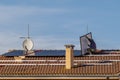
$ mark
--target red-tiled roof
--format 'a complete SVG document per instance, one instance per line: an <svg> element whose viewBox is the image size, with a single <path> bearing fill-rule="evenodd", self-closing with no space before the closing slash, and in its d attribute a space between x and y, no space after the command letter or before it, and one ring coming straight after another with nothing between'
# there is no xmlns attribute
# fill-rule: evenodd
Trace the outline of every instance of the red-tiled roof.
<svg viewBox="0 0 120 80"><path fill-rule="evenodd" d="M21 61L16 61L15 62L14 57L10 57L0 56L0 76L26 76L24 75L31 76L64 76L82 76L99 75L119 75L120 69L120 55L106 55L102 56L88 56L74 57L74 66L73 68L69 70L65 69L65 57L36 57L28 56L23 59L21 63Z"/></svg>

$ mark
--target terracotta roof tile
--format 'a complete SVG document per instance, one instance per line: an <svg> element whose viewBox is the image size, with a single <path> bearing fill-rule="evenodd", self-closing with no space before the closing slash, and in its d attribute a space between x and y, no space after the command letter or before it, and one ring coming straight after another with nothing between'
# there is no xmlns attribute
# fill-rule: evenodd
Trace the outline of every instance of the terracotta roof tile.
<svg viewBox="0 0 120 80"><path fill-rule="evenodd" d="M14 60L14 58L12 57L8 57L0 56L0 60L2 60L4 61L0 61L0 76L17 75L19 76L24 75L30 75L32 76L37 75L41 76L42 75L71 75L75 76L73 75L114 75L119 73L120 71L120 61L116 61L106 62L103 61L115 60L119 60L120 58L120 56L88 56L78 57L74 57L74 60L78 60L77 61L73 63L77 63L77 65L75 65L75 67L69 70L65 69L65 62L65 57L33 57L29 56L22 60L46 60L44 61L30 61L16 62L18 61L12 62L8 61L8 62L4 60ZM80 60L89 60L87 61L78 61ZM90 60L99 60L97 61L88 61ZM55 65L57 64L64 64L64 65ZM2 65L4 64L9 64L7 65ZM45 65L40 65L42 64L47 64ZM49 60L54 60L52 61ZM54 64L52 65L49 64ZM101 62L102 61L104 62ZM19 64L21 65L18 65Z"/></svg>

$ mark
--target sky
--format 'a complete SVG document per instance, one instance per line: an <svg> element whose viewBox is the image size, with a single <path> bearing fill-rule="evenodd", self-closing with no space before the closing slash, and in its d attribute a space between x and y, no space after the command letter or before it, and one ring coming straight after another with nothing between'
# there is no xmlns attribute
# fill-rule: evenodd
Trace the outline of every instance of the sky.
<svg viewBox="0 0 120 80"><path fill-rule="evenodd" d="M92 32L93 36L94 41L95 40L98 49L120 49L120 0L0 0L0 53L6 52L6 51L14 49L23 49L22 46L24 39L20 39L20 37L25 36L27 36L27 27L29 23L30 29L30 34L31 38L34 42L34 49L65 49L64 45L67 44L71 44L75 45L75 49L81 50L80 49L80 44L79 37L87 33L87 24L88 26L88 32Z"/></svg>

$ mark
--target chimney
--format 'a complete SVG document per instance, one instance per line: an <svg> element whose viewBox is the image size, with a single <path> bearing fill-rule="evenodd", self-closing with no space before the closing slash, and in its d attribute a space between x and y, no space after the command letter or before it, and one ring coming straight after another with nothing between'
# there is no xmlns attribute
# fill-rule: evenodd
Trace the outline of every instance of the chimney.
<svg viewBox="0 0 120 80"><path fill-rule="evenodd" d="M23 61L21 60L25 58L25 56L14 56L14 59L17 61Z"/></svg>
<svg viewBox="0 0 120 80"><path fill-rule="evenodd" d="M74 49L74 45L65 45L66 49L66 62L65 66L66 64L66 69L70 69L74 66L73 57Z"/></svg>

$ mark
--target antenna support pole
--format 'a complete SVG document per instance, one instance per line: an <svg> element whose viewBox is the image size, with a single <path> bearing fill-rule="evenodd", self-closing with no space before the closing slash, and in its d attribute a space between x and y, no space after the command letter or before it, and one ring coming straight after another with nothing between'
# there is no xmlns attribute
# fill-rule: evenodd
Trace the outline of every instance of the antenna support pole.
<svg viewBox="0 0 120 80"><path fill-rule="evenodd" d="M29 37L29 23L28 25L28 39Z"/></svg>
<svg viewBox="0 0 120 80"><path fill-rule="evenodd" d="M87 34L88 32L88 23L87 25Z"/></svg>

